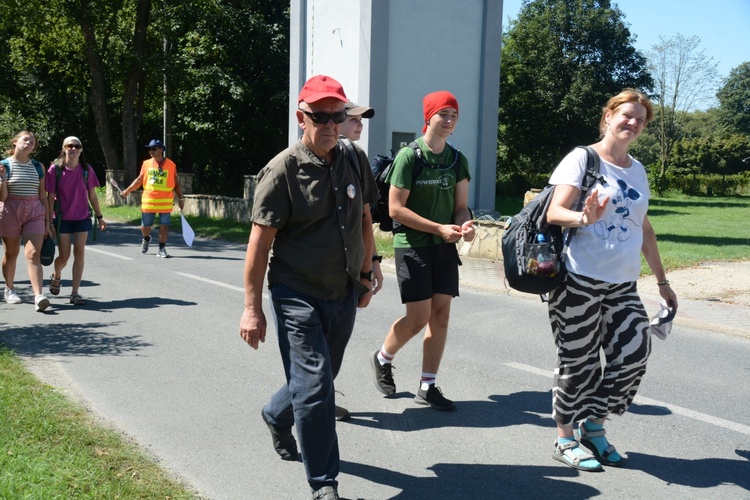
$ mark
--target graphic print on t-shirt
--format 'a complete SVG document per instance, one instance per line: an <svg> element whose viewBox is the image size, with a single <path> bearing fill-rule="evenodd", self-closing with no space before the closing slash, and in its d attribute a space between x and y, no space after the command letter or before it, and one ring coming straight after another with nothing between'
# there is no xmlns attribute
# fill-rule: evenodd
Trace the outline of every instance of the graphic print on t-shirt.
<svg viewBox="0 0 750 500"><path fill-rule="evenodd" d="M639 227L639 225L634 219L629 216L631 212L629 206L634 201L640 199L641 195L636 189L629 187L625 181L617 179L618 190L612 198L611 202L615 207L614 214L610 216L608 221L601 220L596 223L594 228L597 236L604 241L614 235L621 242L627 241L631 233L631 226Z"/></svg>

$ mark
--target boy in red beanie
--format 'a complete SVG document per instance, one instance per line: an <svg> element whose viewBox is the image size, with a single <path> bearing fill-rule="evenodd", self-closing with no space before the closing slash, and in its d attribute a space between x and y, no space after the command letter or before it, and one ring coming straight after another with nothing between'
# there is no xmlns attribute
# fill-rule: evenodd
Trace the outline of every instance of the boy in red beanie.
<svg viewBox="0 0 750 500"><path fill-rule="evenodd" d="M472 241L475 235L468 203L468 185L470 177L467 158L446 142L454 130L458 119L458 101L449 91L438 91L425 96L423 100L424 121L423 136L416 141L421 153L421 160L412 147L405 147L397 154L387 180L391 185L389 193L389 215L401 224L394 236L395 261L402 303L406 304L406 314L394 322L381 349L372 354L371 362L375 375L376 388L388 397L396 392L392 371L392 361L397 352L426 326L423 344L422 374L415 402L440 410L454 410L454 402L445 397L435 383L447 336L452 297L458 296L458 271L459 259L455 242L462 238L466 241ZM425 162L417 178L413 180L413 170L417 161ZM455 161L460 162L458 169L454 168Z"/></svg>

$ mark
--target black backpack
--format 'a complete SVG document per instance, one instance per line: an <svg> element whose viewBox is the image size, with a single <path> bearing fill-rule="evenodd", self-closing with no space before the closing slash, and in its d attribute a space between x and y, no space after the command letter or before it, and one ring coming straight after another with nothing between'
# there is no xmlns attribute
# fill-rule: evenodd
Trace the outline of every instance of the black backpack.
<svg viewBox="0 0 750 500"><path fill-rule="evenodd" d="M388 205L390 184L385 182L394 161L393 157L378 155L371 161L371 167L379 192L379 198L376 203L371 205L371 213L373 222L379 224L381 231L389 231L398 232L401 224L391 218L389 214L389 209ZM419 146L416 142L411 142L408 146L415 150L416 160L413 170L412 183L414 183L426 164L422 156L422 152ZM451 165L455 172L457 181L460 169L460 156L458 150L447 142L453 153L453 161Z"/></svg>
<svg viewBox="0 0 750 500"><path fill-rule="evenodd" d="M554 192L555 185L549 185L538 194L516 215L511 218L502 236L502 248L505 276L510 287L521 292L543 295L558 287L564 279L567 273L565 265L565 252L577 228L570 228L565 232L560 226L547 223L546 214ZM595 150L586 146L579 146L587 149L587 170L583 180L576 211L580 211L588 193L597 180L603 181L599 172L601 160ZM541 255L546 256L543 263ZM544 241L540 243L541 234Z"/></svg>

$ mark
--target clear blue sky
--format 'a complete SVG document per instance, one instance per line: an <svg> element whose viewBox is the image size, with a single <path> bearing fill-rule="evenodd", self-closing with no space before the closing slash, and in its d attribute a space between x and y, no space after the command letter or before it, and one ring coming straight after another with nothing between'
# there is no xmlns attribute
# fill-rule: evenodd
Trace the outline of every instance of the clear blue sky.
<svg viewBox="0 0 750 500"><path fill-rule="evenodd" d="M722 78L727 77L732 69L744 62L750 61L750 0L617 0L613 1L624 15L624 21L630 25L631 34L636 36L635 47L644 53L650 50L653 45L659 42L659 36L668 39L678 33L687 37L698 36L701 42L699 47L705 49L708 56L718 63L718 72ZM503 30L506 29L508 18L516 19L523 0L503 0Z"/></svg>

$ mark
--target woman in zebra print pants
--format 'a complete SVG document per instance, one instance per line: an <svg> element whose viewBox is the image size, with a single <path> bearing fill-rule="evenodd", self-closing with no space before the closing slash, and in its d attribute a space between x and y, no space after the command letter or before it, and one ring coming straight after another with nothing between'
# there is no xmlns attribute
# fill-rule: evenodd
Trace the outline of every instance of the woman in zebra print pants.
<svg viewBox="0 0 750 500"><path fill-rule="evenodd" d="M563 284L549 295L549 315L558 355L553 392L553 414L558 430L553 456L557 460L579 470L600 471L603 465L622 466L624 459L607 440L603 426L608 414L623 414L632 402L645 371L650 350L649 319L636 290L641 264L641 252L655 277L660 294L676 311L677 299L667 280L659 253L655 234L647 216L650 193L646 171L642 164L628 154L628 148L653 118L652 104L644 94L632 89L626 89L609 100L602 112L600 124L601 140L592 145L601 158L600 172L602 176L586 198L582 213L569 209L577 202L586 169L586 151L578 147L564 158L552 174L549 182L557 186L547 216L549 223L579 228L568 249L566 259L568 274ZM592 452L587 454L578 444L582 444Z"/></svg>

